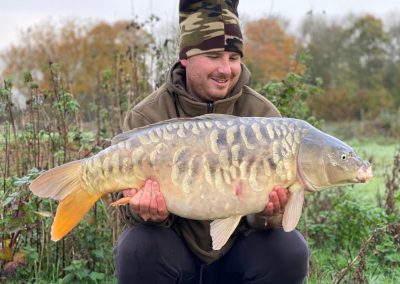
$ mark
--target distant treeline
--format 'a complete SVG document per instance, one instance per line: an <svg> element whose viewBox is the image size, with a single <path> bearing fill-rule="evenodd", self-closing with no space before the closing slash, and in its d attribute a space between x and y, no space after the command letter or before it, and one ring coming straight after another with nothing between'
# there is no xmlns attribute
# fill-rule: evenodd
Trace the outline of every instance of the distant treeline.
<svg viewBox="0 0 400 284"><path fill-rule="evenodd" d="M57 65L60 72L61 85L64 91L73 95L82 107L81 110L83 122L89 122L101 117L105 124L115 119L115 131L118 132L123 115L129 106L139 101L162 83L166 71L171 63L177 59L178 47L177 23L167 25L163 30L156 28L159 18L152 16L147 21L140 23L121 21L113 23L97 22L68 21L58 25L48 22L32 27L21 34L19 43L3 52L1 58L5 66L1 78L13 78L13 95L23 95L29 104L32 81L37 85L39 94L44 96L51 90L52 82L51 66ZM263 18L246 22L243 31L245 39L245 55L243 60L253 73L252 86L260 90L268 82L285 80L287 73L311 73L309 84L314 84L318 78L322 79L324 92L307 102L317 119L334 120L374 119L387 112L397 114L400 104L400 21L384 26L382 19L370 15L350 16L337 20L310 15L304 20L297 34L289 33L288 22L280 18ZM306 53L308 60L299 60Z"/></svg>

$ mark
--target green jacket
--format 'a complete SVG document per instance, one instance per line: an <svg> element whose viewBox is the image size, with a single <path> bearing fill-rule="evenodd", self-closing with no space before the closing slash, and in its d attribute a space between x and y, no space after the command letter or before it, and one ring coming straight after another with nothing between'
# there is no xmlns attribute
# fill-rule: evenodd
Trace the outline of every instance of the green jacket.
<svg viewBox="0 0 400 284"><path fill-rule="evenodd" d="M169 73L165 84L138 104L129 110L126 116L124 123L123 130L127 131L134 128L177 117L190 117L199 116L208 113L219 113L240 116L252 116L275 117L280 116L280 113L272 103L246 85L250 78L250 72L243 64L240 78L237 84L229 95L224 99L209 103L203 102L187 92L185 88L185 69L178 61L172 67ZM271 224L280 224L280 217L267 219L253 215L243 219L233 235L224 247L219 251L212 250L209 223L210 225L210 221L205 221L191 220L170 214L169 219L160 224L146 222L150 224L170 227L185 240L191 251L207 264L211 263L226 253L232 246L239 231L245 234L256 228L262 228L271 227ZM136 222L145 223L140 217L133 215L128 206L123 209L123 218L133 224ZM267 220L269 226L265 225Z"/></svg>

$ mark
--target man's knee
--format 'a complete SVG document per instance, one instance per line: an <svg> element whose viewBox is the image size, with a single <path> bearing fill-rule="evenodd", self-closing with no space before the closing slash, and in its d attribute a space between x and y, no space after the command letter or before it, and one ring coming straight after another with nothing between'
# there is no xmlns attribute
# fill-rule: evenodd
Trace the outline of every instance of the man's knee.
<svg viewBox="0 0 400 284"><path fill-rule="evenodd" d="M300 283L306 278L308 271L309 258L310 252L306 241L302 235L298 231L286 232L282 230L275 231L276 235L277 246L276 255L277 259L280 264L278 271L285 272L283 279L286 279L287 283Z"/></svg>
<svg viewBox="0 0 400 284"><path fill-rule="evenodd" d="M306 241L302 235L297 231L293 231L288 233L282 231L281 236L282 234L282 239L280 247L281 247L281 253L283 258L285 258L286 262L292 266L293 265L308 263L309 255L309 249Z"/></svg>
<svg viewBox="0 0 400 284"><path fill-rule="evenodd" d="M120 258L119 257L131 259L140 258L147 256L145 259L151 258L152 253L157 253L158 249L159 241L160 236L167 233L164 229L155 227L145 226L138 226L136 227L131 227L124 231L118 240L115 249L115 254L116 258Z"/></svg>
<svg viewBox="0 0 400 284"><path fill-rule="evenodd" d="M130 283L126 280L128 279L144 278L151 273L150 267L154 267L157 259L157 251L158 241L157 239L159 235L153 228L145 226L139 226L137 227L132 227L123 232L118 241L114 249L114 260L116 268L116 275L118 279L118 283Z"/></svg>
<svg viewBox="0 0 400 284"><path fill-rule="evenodd" d="M279 229L274 230L254 232L247 237L240 238L231 250L226 256L224 262L224 270L234 278L238 278L242 277L242 282L252 281L259 283L302 283L306 277L308 270L309 249L304 238L299 232L295 231L287 233Z"/></svg>
<svg viewBox="0 0 400 284"><path fill-rule="evenodd" d="M116 275L118 279L118 283L129 283L134 280L140 283L171 283L176 280L181 279L191 279L195 277L195 264L191 255L183 241L178 237L174 231L170 229L153 226L138 225L137 227L132 227L128 229L122 234L117 243L114 252L116 271Z"/></svg>

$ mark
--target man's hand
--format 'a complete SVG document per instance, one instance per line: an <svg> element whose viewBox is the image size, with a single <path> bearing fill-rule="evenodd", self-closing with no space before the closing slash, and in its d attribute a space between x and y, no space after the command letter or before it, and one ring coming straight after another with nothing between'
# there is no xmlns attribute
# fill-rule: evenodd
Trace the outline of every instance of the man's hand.
<svg viewBox="0 0 400 284"><path fill-rule="evenodd" d="M283 214L285 207L287 203L289 194L289 190L283 187L279 186L275 186L273 190L269 195L268 203L267 203L263 213L262 214L268 217L269 216L273 216L281 214Z"/></svg>
<svg viewBox="0 0 400 284"><path fill-rule="evenodd" d="M123 193L124 197L131 196L129 203L132 211L142 217L144 221L160 222L164 221L168 217L169 213L167 209L164 197L160 191L158 182L147 179L142 189L138 190L133 188L124 190Z"/></svg>

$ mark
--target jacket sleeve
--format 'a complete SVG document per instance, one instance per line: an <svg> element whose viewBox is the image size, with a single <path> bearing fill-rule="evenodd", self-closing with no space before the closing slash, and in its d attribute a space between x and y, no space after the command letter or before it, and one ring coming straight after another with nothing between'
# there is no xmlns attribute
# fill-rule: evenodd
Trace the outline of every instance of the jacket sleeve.
<svg viewBox="0 0 400 284"><path fill-rule="evenodd" d="M143 220L140 216L132 211L130 205L128 204L119 207L121 218L124 224L129 226L135 224L140 223L148 225L153 225L166 227L170 227L174 220L175 216L169 213L169 217L165 220L161 222L155 222L147 221ZM148 125L152 123L145 115L133 108L126 115L122 129L124 131L128 131L135 128ZM123 197L122 191L118 193L114 194L114 198L118 199Z"/></svg>

